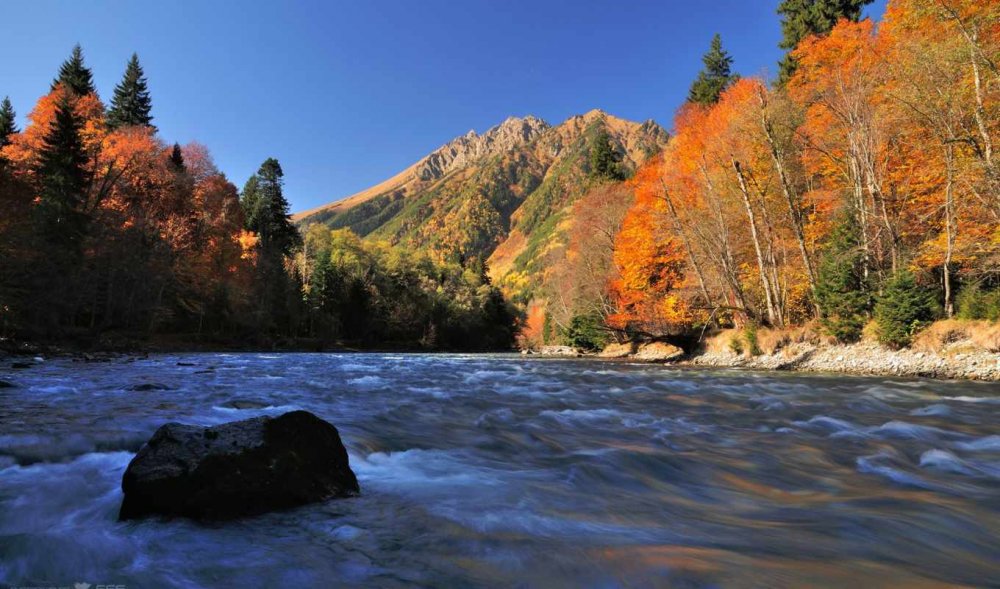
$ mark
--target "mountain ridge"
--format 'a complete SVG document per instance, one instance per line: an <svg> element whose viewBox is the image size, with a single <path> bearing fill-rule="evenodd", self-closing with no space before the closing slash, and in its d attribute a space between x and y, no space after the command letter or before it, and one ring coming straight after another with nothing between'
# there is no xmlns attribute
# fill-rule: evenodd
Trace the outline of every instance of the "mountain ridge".
<svg viewBox="0 0 1000 589"><path fill-rule="evenodd" d="M570 117L554 127L536 116L509 117L481 134L474 131L458 136L385 181L346 198L293 216L299 226L321 223L333 229L348 228L360 236L433 253L436 258L487 271L496 280L512 277L527 290L544 278L547 252L561 243L574 215L573 203L590 190L615 179L599 177L590 169L590 155L597 141L607 140L625 177L667 144L668 133L654 121L633 122L596 109Z"/></svg>
<svg viewBox="0 0 1000 589"><path fill-rule="evenodd" d="M474 129L452 139L393 176L373 186L338 200L293 214L292 219L296 222L321 212L331 210L343 210L362 203L379 194L397 189L415 179L429 181L438 178L451 171L497 151L511 149L519 136L523 142L527 142L551 127L546 121L530 114L523 117L511 116L479 135Z"/></svg>

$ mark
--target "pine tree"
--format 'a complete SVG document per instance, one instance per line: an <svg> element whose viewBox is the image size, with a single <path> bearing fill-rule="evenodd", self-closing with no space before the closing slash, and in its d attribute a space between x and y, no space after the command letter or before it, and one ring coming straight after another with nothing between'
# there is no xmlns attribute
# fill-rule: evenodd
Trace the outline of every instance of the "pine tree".
<svg viewBox="0 0 1000 589"><path fill-rule="evenodd" d="M689 102L705 105L709 105L718 102L720 95L737 77L731 73L732 58L722 47L720 35L716 34L712 39L709 51L702 58L704 66L689 90Z"/></svg>
<svg viewBox="0 0 1000 589"><path fill-rule="evenodd" d="M10 143L10 136L19 132L15 124L15 113L11 103L9 97L5 97L0 104L0 149Z"/></svg>
<svg viewBox="0 0 1000 589"><path fill-rule="evenodd" d="M931 322L935 314L935 305L928 290L919 286L913 274L905 269L893 275L886 285L875 306L875 319L877 323L877 333L880 342L894 348L901 348L910 345L914 334Z"/></svg>
<svg viewBox="0 0 1000 589"><path fill-rule="evenodd" d="M265 253L276 255L287 255L301 241L298 232L290 220L289 205L283 194L283 172L278 161L269 157L261 166L256 175L250 178L244 188L241 202L245 215L247 229L255 232L259 235L262 249Z"/></svg>
<svg viewBox="0 0 1000 589"><path fill-rule="evenodd" d="M788 51L779 64L779 85L784 85L796 71L797 64L789 52L795 49L801 40L811 35L826 35L840 19L847 19L857 22L860 18L863 6L870 4L873 0L782 0L777 10L782 17L782 39L778 46Z"/></svg>
<svg viewBox="0 0 1000 589"><path fill-rule="evenodd" d="M182 151L180 146L177 142L173 146L170 157L170 162L177 170L182 171L186 169L185 165Z"/></svg>
<svg viewBox="0 0 1000 589"><path fill-rule="evenodd" d="M820 309L820 320L826 331L840 342L852 342L860 339L870 306L870 300L864 278L862 266L863 262L857 223L854 215L848 213L843 216L833 229L819 266L816 289L817 302Z"/></svg>
<svg viewBox="0 0 1000 589"><path fill-rule="evenodd" d="M92 71L84 65L82 50L78 43L74 47L70 58L65 61L60 68L59 74L52 84L51 89L53 90L60 84L64 85L75 93L80 96L95 93L96 91L93 81Z"/></svg>
<svg viewBox="0 0 1000 589"><path fill-rule="evenodd" d="M39 154L39 159L36 169L39 184L40 200L38 208L44 233L51 241L75 250L84 232L85 218L83 211L89 179L87 167L89 159L85 151L80 134L82 125L74 113L72 105L65 96L57 107L54 119Z"/></svg>
<svg viewBox="0 0 1000 589"><path fill-rule="evenodd" d="M0 150L10 143L10 136L18 132L15 123L16 116L8 96L0 103ZM0 154L0 172L3 172L6 165L6 159Z"/></svg>
<svg viewBox="0 0 1000 589"><path fill-rule="evenodd" d="M612 180L621 180L624 176L620 163L621 157L614 148L611 138L606 129L602 127L595 138L590 151L589 161L591 177Z"/></svg>
<svg viewBox="0 0 1000 589"><path fill-rule="evenodd" d="M107 118L108 123L111 128L116 128L128 126L147 126L152 127L151 122L153 118L150 113L151 109L151 101L145 76L137 56L134 52L127 65L122 81L116 86Z"/></svg>

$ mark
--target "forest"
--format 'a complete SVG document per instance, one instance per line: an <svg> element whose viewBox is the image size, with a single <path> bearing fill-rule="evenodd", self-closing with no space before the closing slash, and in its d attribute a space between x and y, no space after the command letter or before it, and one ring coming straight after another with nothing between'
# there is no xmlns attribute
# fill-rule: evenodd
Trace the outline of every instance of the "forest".
<svg viewBox="0 0 1000 589"><path fill-rule="evenodd" d="M577 205L582 221L570 241L569 264L577 270L557 272L547 310L529 309L526 336L595 349L612 340L671 337L723 326L747 331L811 324L840 342L855 342L868 332L887 347L906 347L918 331L938 318L996 321L1000 318L1000 176L994 139L1000 129L1000 3L969 0L891 0L880 24L860 18L866 0L784 1L779 8L787 53L774 80L732 74L733 59L715 36L686 103L677 111L669 147L640 166L628 181L594 190ZM552 302L575 290L583 290L554 327ZM623 189L635 196L624 213L621 199L607 196Z"/></svg>
<svg viewBox="0 0 1000 589"><path fill-rule="evenodd" d="M510 349L516 329L516 314L484 274L376 243L363 242L349 232L312 228L304 235L291 223L280 162L268 157L240 191L217 169L207 148L195 142L184 146L163 142L154 123L148 83L137 55L132 55L107 107L99 96L78 45L28 116L27 127L18 130L13 105L5 98L0 109L0 335L7 341L34 341L106 346L151 341L243 347L321 348L329 345L472 350Z"/></svg>
<svg viewBox="0 0 1000 589"><path fill-rule="evenodd" d="M593 115L573 149L589 148L579 176L562 164L527 184L541 186L545 207L518 212L503 222L487 201L491 195L519 196L528 147L502 154L487 167L462 187L452 213L359 237L349 229L353 218L384 220L403 206L431 212L437 193L404 203L401 195L372 200L329 225L291 223L280 162L267 158L240 191L216 168L205 146L168 144L157 134L145 72L133 54L108 106L99 97L78 46L19 130L7 99L0 112L0 336L17 339L61 340L110 336L258 346L383 346L426 349L498 350L560 343L594 351L613 341L684 340L717 329L755 330L807 325L845 344L868 336L892 348L906 347L920 331L937 319L1000 320L1000 173L994 141L1000 125L1000 3L971 0L891 0L880 23L861 17L869 0L783 0L778 7L785 53L774 76L738 76L720 35L715 36L669 134L643 163L624 165L622 140L609 137L604 114ZM503 272L491 273L488 257L508 236L529 244ZM428 236L428 246L402 240L406 232Z"/></svg>

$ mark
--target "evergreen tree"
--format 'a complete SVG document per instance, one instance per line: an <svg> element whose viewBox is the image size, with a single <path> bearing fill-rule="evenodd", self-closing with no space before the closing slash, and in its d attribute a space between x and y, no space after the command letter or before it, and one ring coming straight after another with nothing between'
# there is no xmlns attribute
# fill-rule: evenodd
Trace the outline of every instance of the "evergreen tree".
<svg viewBox="0 0 1000 589"><path fill-rule="evenodd" d="M589 160L591 177L612 180L622 180L624 176L620 163L621 157L614 148L611 138L606 129L602 127L595 138L591 148Z"/></svg>
<svg viewBox="0 0 1000 589"><path fill-rule="evenodd" d="M127 126L151 126L151 101L145 76L137 56L134 52L127 66L122 81L116 86L107 118L108 123L111 128L117 128Z"/></svg>
<svg viewBox="0 0 1000 589"><path fill-rule="evenodd" d="M328 337L336 337L339 333L340 319L338 314L344 285L340 273L333 265L328 251L323 251L315 259L313 268L309 278L309 287L306 299L311 311L312 322L310 331L313 336Z"/></svg>
<svg viewBox="0 0 1000 589"><path fill-rule="evenodd" d="M704 66L689 90L689 102L705 105L710 105L718 102L720 95L738 77L731 73L732 58L722 47L720 35L716 34L713 38L708 52L702 58Z"/></svg>
<svg viewBox="0 0 1000 589"><path fill-rule="evenodd" d="M5 97L0 104L0 149L10 143L10 136L19 132L15 124L15 113L11 103L9 97Z"/></svg>
<svg viewBox="0 0 1000 589"><path fill-rule="evenodd" d="M170 157L170 162L177 170L182 171L186 169L185 166L183 155L180 145L178 143L174 143Z"/></svg>
<svg viewBox="0 0 1000 589"><path fill-rule="evenodd" d="M62 84L78 95L82 96L97 92L93 83L93 78L92 71L84 65L82 50L78 43L74 47L70 58L65 61L60 68L59 74L52 84L51 89L55 89L58 85Z"/></svg>
<svg viewBox="0 0 1000 589"><path fill-rule="evenodd" d="M288 255L301 239L290 219L289 204L283 194L283 172L277 160L269 157L261 166L256 175L250 178L244 188L241 204L244 210L247 229L259 234L262 250L269 254L280 255Z"/></svg>
<svg viewBox="0 0 1000 589"><path fill-rule="evenodd" d="M820 309L820 320L826 331L840 342L852 342L860 339L870 305L862 267L863 262L857 223L853 214L846 214L834 228L820 263L817 280L816 291L817 302Z"/></svg>
<svg viewBox="0 0 1000 589"><path fill-rule="evenodd" d="M258 329L264 330L275 329L280 332L288 333L294 328L295 314L299 300L292 304L291 292L300 292L284 269L284 259L301 241L300 235L290 220L289 205L283 194L283 172L277 160L269 157L245 184L241 198L246 228L259 236L257 275L256 312Z"/></svg>
<svg viewBox="0 0 1000 589"><path fill-rule="evenodd" d="M779 85L785 84L795 72L797 64L790 54L801 40L811 35L826 35L841 18L856 21L860 19L862 8L874 0L782 0L777 10L782 17L782 38L778 46L789 52L784 56L779 64Z"/></svg>
<svg viewBox="0 0 1000 589"><path fill-rule="evenodd" d="M878 326L877 333L880 342L891 347L900 348L907 346L911 343L913 335L932 321L935 314L935 304L929 292L918 285L912 273L905 269L896 273L887 283L875 306L875 318Z"/></svg>
<svg viewBox="0 0 1000 589"><path fill-rule="evenodd" d="M568 345L581 350L595 351L603 349L610 340L609 333L604 327L604 318L598 313L590 312L573 316L566 334L566 341Z"/></svg>
<svg viewBox="0 0 1000 589"><path fill-rule="evenodd" d="M83 211L89 179L87 165L89 159L85 151L80 134L82 125L74 113L72 105L65 97L57 106L55 116L40 153L36 170L39 181L40 202L38 210L46 237L52 241L73 249L78 245L84 231L85 219Z"/></svg>

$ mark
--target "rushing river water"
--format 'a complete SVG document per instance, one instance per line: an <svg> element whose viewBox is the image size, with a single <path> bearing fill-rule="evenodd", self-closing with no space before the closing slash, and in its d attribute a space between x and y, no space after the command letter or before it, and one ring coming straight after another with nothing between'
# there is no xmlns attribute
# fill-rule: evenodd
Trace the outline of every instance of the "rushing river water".
<svg viewBox="0 0 1000 589"><path fill-rule="evenodd" d="M689 370L594 361L521 359L507 356L191 354L89 364L54 359L20 371L0 366L0 377L16 387L0 389L0 585L71 586L75 582L150 587L512 586L555 587L675 586L679 587L1000 585L1000 386L993 384ZM143 442L164 422L214 424L299 408L311 411L338 426L362 488L362 496L228 523L200 524L184 520L117 523L122 471Z"/></svg>

